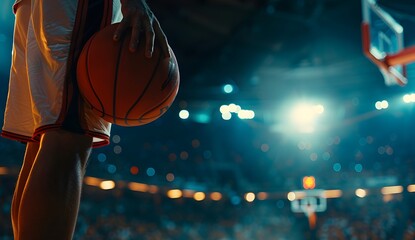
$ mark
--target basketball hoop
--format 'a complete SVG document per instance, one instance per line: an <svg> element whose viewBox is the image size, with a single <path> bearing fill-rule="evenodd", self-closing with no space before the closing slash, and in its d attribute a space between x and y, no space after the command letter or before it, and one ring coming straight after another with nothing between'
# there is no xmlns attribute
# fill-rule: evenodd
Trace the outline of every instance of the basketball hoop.
<svg viewBox="0 0 415 240"><path fill-rule="evenodd" d="M322 212L326 211L327 205L327 201L324 195L325 190L317 189L312 190L298 191L294 193L295 198L291 200L291 211L298 213L303 213L307 216L309 223L310 229L315 229L317 219L316 212Z"/></svg>
<svg viewBox="0 0 415 240"><path fill-rule="evenodd" d="M381 73L384 78L384 81L387 86L395 85L397 84L403 86L407 84L407 78L394 68L389 67L388 69L383 68L379 68ZM403 70L406 76L406 66L401 66L404 68Z"/></svg>
<svg viewBox="0 0 415 240"><path fill-rule="evenodd" d="M324 190L316 189L312 190L301 191L293 192L299 197L294 199L291 202L291 211L299 213L303 213L307 216L309 216L314 213L318 212L322 212L326 211L327 207L327 201L325 197L324 196Z"/></svg>
<svg viewBox="0 0 415 240"><path fill-rule="evenodd" d="M375 0L362 0L362 11L363 15L362 30L362 45L365 56L378 66L384 78L385 84L389 86L394 85L399 85L403 86L407 84L407 76L406 65L411 62L415 61L415 47L404 48L404 28L388 13L379 6Z"/></svg>

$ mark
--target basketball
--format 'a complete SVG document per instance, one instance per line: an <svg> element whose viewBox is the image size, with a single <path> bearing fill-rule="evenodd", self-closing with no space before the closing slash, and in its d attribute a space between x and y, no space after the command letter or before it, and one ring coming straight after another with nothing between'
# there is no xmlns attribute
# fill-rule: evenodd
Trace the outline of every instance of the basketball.
<svg viewBox="0 0 415 240"><path fill-rule="evenodd" d="M118 24L113 24L99 31L89 39L82 50L77 63L77 81L80 93L86 103L101 117L107 121L120 126L140 126L151 122L157 119L167 111L173 102L178 92L180 79L178 65L175 55L170 47L170 58L165 56L155 40L153 55L152 58L145 57L145 40L143 35L135 53L129 50L131 31L129 31L118 41L113 41L113 35Z"/></svg>

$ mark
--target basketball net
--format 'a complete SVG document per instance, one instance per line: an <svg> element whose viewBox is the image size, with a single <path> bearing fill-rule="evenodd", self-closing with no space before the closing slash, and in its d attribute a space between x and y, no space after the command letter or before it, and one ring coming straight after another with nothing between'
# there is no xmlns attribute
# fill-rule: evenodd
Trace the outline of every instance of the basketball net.
<svg viewBox="0 0 415 240"><path fill-rule="evenodd" d="M385 85L390 86L398 84L399 85L403 86L407 84L407 78L401 74L394 68L391 67L387 70L383 68L379 68L384 78L384 81Z"/></svg>

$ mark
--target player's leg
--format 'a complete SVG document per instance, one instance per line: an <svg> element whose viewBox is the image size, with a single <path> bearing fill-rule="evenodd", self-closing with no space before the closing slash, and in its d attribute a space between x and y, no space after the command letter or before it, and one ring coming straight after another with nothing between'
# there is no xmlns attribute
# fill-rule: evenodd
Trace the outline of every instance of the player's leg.
<svg viewBox="0 0 415 240"><path fill-rule="evenodd" d="M33 127L30 99L30 94L27 82L26 66L26 49L28 26L30 18L31 5L31 1L23 0L13 7L16 11L13 41L12 67L10 72L9 93L5 113L3 135L8 131L21 135L30 135L30 131ZM17 232L18 214L20 201L23 190L39 146L37 142L28 142L23 162L15 189L12 202L11 211L11 218L13 227L13 231L16 237ZM21 141L30 140L30 136L25 139L18 139Z"/></svg>
<svg viewBox="0 0 415 240"><path fill-rule="evenodd" d="M23 164L21 168L15 189L12 202L11 209L11 215L13 230L14 235L16 239L18 239L17 235L18 231L18 216L20 203L22 194L28 177L31 169L39 148L39 143L35 142L27 142L26 149Z"/></svg>
<svg viewBox="0 0 415 240"><path fill-rule="evenodd" d="M79 207L82 183L85 171L87 160L91 151L92 138L88 136L71 132L64 130L48 131L42 135L40 147L27 181L21 200L18 219L18 234L19 240L54 239L72 239Z"/></svg>

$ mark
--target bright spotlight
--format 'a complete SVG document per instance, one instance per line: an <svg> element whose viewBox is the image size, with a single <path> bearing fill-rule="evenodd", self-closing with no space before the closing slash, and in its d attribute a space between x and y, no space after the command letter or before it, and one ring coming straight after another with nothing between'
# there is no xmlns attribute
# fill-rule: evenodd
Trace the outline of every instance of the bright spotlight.
<svg viewBox="0 0 415 240"><path fill-rule="evenodd" d="M167 192L167 196L172 199L182 198L181 197L183 196L183 192L181 190L177 189L172 189L168 191Z"/></svg>
<svg viewBox="0 0 415 240"><path fill-rule="evenodd" d="M287 199L290 201L294 201L296 198L296 196L294 192L289 192L287 195Z"/></svg>
<svg viewBox="0 0 415 240"><path fill-rule="evenodd" d="M232 118L232 114L238 115L237 116L241 119L253 119L255 116L255 112L252 110L248 110L244 109L243 110L241 106L233 103L232 103L228 105L221 105L219 109L222 115L222 118L225 120L229 120Z"/></svg>
<svg viewBox="0 0 415 240"><path fill-rule="evenodd" d="M304 105L300 105L293 109L292 116L292 120L293 120L299 124L306 123L308 123L312 121L314 117L309 107Z"/></svg>
<svg viewBox="0 0 415 240"><path fill-rule="evenodd" d="M315 104L314 109L315 113L320 114L322 114L324 111L324 106L320 104L316 105Z"/></svg>
<svg viewBox="0 0 415 240"><path fill-rule="evenodd" d="M102 181L99 186L100 186L101 189L106 190L110 190L114 188L115 188L115 182L110 180L106 180L108 181Z"/></svg>
<svg viewBox="0 0 415 240"><path fill-rule="evenodd" d="M324 107L321 105L312 105L302 104L297 106L292 110L291 115L291 123L295 124L294 125L294 128L299 130L301 132L306 133L310 133L314 132L315 128L315 126L314 126L318 116L322 114L324 111Z"/></svg>
<svg viewBox="0 0 415 240"><path fill-rule="evenodd" d="M363 189L359 189L361 188L357 189L356 188L355 195L358 196L359 198L363 198L367 196L367 191Z"/></svg>
<svg viewBox="0 0 415 240"><path fill-rule="evenodd" d="M379 102L378 100L375 104L375 108L378 110L381 110L382 109L381 104L380 100Z"/></svg>
<svg viewBox="0 0 415 240"><path fill-rule="evenodd" d="M402 193L403 189L403 187L401 186L386 186L388 187L384 187L381 189L381 193L384 195L391 194L397 194Z"/></svg>
<svg viewBox="0 0 415 240"><path fill-rule="evenodd" d="M201 201L205 199L205 193L201 192L196 192L193 197L196 201Z"/></svg>
<svg viewBox="0 0 415 240"><path fill-rule="evenodd" d="M255 116L255 112L251 110L242 110L238 112L238 117L241 119L253 119Z"/></svg>
<svg viewBox="0 0 415 240"><path fill-rule="evenodd" d="M409 94L405 94L403 97L403 101L406 103L411 103L415 102L415 94L413 93Z"/></svg>
<svg viewBox="0 0 415 240"><path fill-rule="evenodd" d="M245 196L245 200L248 202L252 202L254 201L256 196L255 195L254 193L250 192L248 193L246 193Z"/></svg>
<svg viewBox="0 0 415 240"><path fill-rule="evenodd" d="M225 112L227 113L222 113L222 118L225 120L230 120L232 118L232 114L229 112Z"/></svg>
<svg viewBox="0 0 415 240"><path fill-rule="evenodd" d="M179 113L179 117L182 119L188 119L190 114L189 115L189 111L185 110L181 110Z"/></svg>
<svg viewBox="0 0 415 240"><path fill-rule="evenodd" d="M220 107L220 111L223 115L225 113L229 113L230 112L229 107L228 105L223 105Z"/></svg>
<svg viewBox="0 0 415 240"><path fill-rule="evenodd" d="M389 105L388 101L384 100L380 101L377 101L375 104L375 108L378 110L386 109L390 106Z"/></svg>
<svg viewBox="0 0 415 240"><path fill-rule="evenodd" d="M403 97L403 101L406 103L410 103L411 102L410 95L411 94L405 94Z"/></svg>
<svg viewBox="0 0 415 240"><path fill-rule="evenodd" d="M381 105L383 109L384 109L388 108L389 104L386 100L382 100L384 101L381 101Z"/></svg>
<svg viewBox="0 0 415 240"><path fill-rule="evenodd" d="M238 113L241 109L241 107L240 106L233 103L232 103L230 104L229 105L229 111L233 113Z"/></svg>

